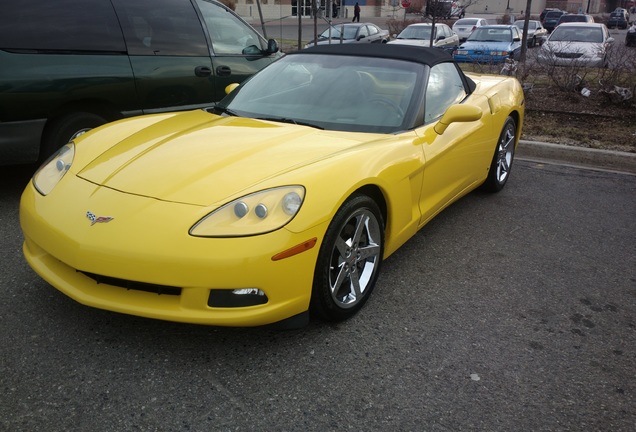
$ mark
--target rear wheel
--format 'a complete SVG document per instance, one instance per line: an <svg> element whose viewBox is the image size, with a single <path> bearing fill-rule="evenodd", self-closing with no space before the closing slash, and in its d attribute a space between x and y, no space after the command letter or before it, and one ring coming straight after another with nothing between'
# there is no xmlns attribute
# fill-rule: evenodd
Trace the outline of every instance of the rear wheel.
<svg viewBox="0 0 636 432"><path fill-rule="evenodd" d="M371 294L379 273L383 255L384 225L382 215L375 201L365 195L357 194L347 200L337 212L326 233L319 254L315 271L310 309L312 314L328 321L340 321L350 317L360 310Z"/></svg>
<svg viewBox="0 0 636 432"><path fill-rule="evenodd" d="M514 119L509 116L503 126L491 164L487 179L483 185L483 189L490 192L497 192L503 189L508 179L513 161L516 141L516 124Z"/></svg>
<svg viewBox="0 0 636 432"><path fill-rule="evenodd" d="M54 120L47 127L44 137L40 154L40 159L44 160L76 136L91 129L107 123L106 119L98 115L87 112L74 112Z"/></svg>

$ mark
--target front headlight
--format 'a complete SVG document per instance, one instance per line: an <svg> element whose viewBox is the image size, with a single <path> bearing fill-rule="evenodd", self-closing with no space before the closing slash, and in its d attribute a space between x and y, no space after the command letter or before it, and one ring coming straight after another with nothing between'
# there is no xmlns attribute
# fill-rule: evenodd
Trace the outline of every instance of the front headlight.
<svg viewBox="0 0 636 432"><path fill-rule="evenodd" d="M305 189L301 186L285 186L257 192L235 200L219 208L206 216L194 225L190 230L190 235L202 237L233 237L257 235L273 231L289 223L298 212L304 199Z"/></svg>
<svg viewBox="0 0 636 432"><path fill-rule="evenodd" d="M36 172L33 177L33 183L38 192L44 196L48 195L70 169L74 158L75 146L72 142L65 145L47 160Z"/></svg>

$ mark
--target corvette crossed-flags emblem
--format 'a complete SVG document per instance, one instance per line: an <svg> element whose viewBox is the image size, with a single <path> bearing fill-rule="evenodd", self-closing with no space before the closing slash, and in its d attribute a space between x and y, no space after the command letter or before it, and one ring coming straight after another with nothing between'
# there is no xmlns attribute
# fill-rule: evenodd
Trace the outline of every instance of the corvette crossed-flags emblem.
<svg viewBox="0 0 636 432"><path fill-rule="evenodd" d="M97 216L88 210L86 213L86 217L91 221L91 226L95 224L96 223L106 223L114 219L113 217L107 216Z"/></svg>

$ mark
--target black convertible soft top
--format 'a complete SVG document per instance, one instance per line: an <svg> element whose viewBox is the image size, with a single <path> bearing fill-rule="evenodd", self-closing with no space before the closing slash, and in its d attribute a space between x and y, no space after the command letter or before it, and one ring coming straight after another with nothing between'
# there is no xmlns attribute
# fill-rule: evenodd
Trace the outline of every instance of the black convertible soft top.
<svg viewBox="0 0 636 432"><path fill-rule="evenodd" d="M335 38L332 45L318 45L303 50L287 54L325 54L385 58L410 61L411 62L421 63L432 67L438 63L454 61L451 55L441 49L394 44L357 44L353 43L345 44L340 44Z"/></svg>

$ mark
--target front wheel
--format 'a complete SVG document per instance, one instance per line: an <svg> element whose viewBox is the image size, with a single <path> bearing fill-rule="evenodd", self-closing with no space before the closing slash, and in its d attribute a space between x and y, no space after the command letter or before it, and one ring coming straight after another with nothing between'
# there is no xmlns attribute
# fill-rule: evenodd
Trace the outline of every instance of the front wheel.
<svg viewBox="0 0 636 432"><path fill-rule="evenodd" d="M53 121L47 126L44 137L40 154L40 159L44 160L60 148L78 135L91 129L105 124L107 120L99 115L88 112L74 112Z"/></svg>
<svg viewBox="0 0 636 432"><path fill-rule="evenodd" d="M503 127L496 147L487 178L482 188L489 192L497 192L503 189L509 177L510 172L514 157L516 138L516 124L514 119L509 116L506 120Z"/></svg>
<svg viewBox="0 0 636 432"><path fill-rule="evenodd" d="M328 228L321 246L315 270L310 309L311 314L329 321L341 321L352 316L360 310L371 294L379 274L384 248L384 224L382 215L376 203L369 196L358 194L348 199L337 212Z"/></svg>

